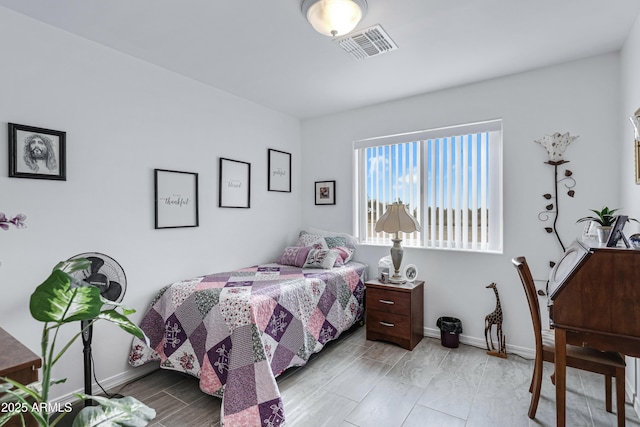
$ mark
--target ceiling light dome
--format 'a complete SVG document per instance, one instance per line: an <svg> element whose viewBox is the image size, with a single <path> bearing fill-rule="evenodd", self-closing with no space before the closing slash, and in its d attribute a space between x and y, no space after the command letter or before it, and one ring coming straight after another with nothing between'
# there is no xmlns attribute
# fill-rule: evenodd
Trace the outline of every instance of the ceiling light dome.
<svg viewBox="0 0 640 427"><path fill-rule="evenodd" d="M304 0L302 4L302 11L315 30L324 35L333 37L343 35L352 31L366 13L367 9L367 5L366 0Z"/></svg>

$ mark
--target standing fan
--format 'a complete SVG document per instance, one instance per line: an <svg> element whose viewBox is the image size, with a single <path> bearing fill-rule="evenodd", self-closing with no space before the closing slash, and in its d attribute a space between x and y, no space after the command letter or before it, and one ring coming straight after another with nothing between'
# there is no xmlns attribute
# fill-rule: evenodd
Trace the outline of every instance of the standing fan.
<svg viewBox="0 0 640 427"><path fill-rule="evenodd" d="M121 302L124 296L126 289L126 277L124 271L118 262L112 258L101 253L93 252L89 252L72 256L70 260L83 258L88 260L90 264L89 268L72 273L73 276L77 279L99 288L101 296L110 301L117 303ZM91 379L92 369L92 358L91 347L93 327L91 320L83 320L81 323L84 359L84 380L85 394L92 395L92 383ZM85 400L85 406L89 406L93 403L89 400Z"/></svg>

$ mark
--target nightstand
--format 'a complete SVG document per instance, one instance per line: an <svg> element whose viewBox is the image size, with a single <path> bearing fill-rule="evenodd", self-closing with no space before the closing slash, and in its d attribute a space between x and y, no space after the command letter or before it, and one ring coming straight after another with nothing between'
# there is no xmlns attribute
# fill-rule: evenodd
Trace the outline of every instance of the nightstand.
<svg viewBox="0 0 640 427"><path fill-rule="evenodd" d="M381 283L378 279L365 282L366 290L366 340L382 340L391 342L409 350L413 349L423 337L424 305L424 281L417 281L400 284Z"/></svg>
<svg viewBox="0 0 640 427"><path fill-rule="evenodd" d="M26 385L38 380L38 370L41 366L41 359L35 354L4 330L0 327L0 348L3 350L0 353L0 377L6 377ZM21 426L20 417L14 417L4 426ZM26 426L37 426L36 420L29 415L25 414Z"/></svg>

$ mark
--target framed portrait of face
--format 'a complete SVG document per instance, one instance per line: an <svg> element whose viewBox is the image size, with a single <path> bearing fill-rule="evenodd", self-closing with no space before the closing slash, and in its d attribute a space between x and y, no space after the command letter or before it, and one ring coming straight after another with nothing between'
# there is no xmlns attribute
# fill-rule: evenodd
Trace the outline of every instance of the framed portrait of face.
<svg viewBox="0 0 640 427"><path fill-rule="evenodd" d="M17 124L8 123L9 143L9 177L24 178L30 178L66 181L66 132Z"/></svg>

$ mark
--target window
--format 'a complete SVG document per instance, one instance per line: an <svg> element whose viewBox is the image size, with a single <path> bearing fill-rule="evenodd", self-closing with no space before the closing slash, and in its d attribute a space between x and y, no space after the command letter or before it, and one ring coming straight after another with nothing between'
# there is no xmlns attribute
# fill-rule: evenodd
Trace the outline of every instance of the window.
<svg viewBox="0 0 640 427"><path fill-rule="evenodd" d="M382 216L388 204L399 200L408 205L410 211L421 224L423 230L402 236L404 246L409 246L489 252L502 252L502 120L490 121L356 141L354 145L355 154L356 194L355 219L357 233L363 243L388 244L392 236L375 232L376 220Z"/></svg>

